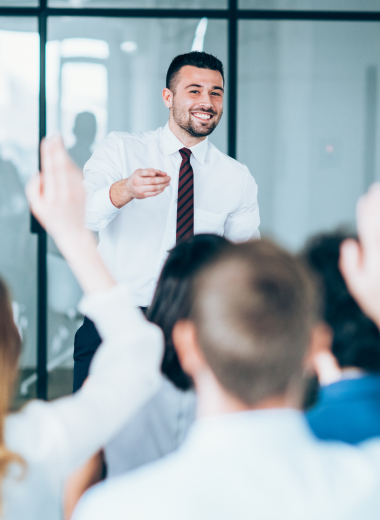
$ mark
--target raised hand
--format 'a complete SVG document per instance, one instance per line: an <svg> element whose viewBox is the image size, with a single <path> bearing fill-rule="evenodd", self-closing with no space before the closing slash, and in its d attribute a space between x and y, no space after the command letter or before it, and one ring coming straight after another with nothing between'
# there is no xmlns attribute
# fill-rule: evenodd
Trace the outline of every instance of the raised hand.
<svg viewBox="0 0 380 520"><path fill-rule="evenodd" d="M83 176L68 155L64 147L61 137L55 136L49 139L44 139L41 144L41 173L33 178L27 186L26 192L33 214L52 237L59 243L67 235L74 235L85 232L85 191L83 185Z"/></svg>
<svg viewBox="0 0 380 520"><path fill-rule="evenodd" d="M138 169L129 177L117 182L111 186L110 193L110 197L111 201L116 207L120 208L135 198L138 199L142 199L158 195L163 192L166 187L169 186L171 179L166 173L155 169L150 168L148 169Z"/></svg>
<svg viewBox="0 0 380 520"><path fill-rule="evenodd" d="M98 254L97 255L96 243L92 234L85 226L85 193L82 173L72 162L65 149L61 138L57 136L52 138L44 140L41 145L41 173L33 178L27 186L26 191L32 212L46 230L54 239L56 244L68 262L84 291L90 293L109 289L115 284L114 280Z"/></svg>
<svg viewBox="0 0 380 520"><path fill-rule="evenodd" d="M344 242L341 247L340 262L340 268L350 292L367 315L380 327L380 182L372 186L366 195L362 196L357 205L357 229L359 242L351 239Z"/></svg>

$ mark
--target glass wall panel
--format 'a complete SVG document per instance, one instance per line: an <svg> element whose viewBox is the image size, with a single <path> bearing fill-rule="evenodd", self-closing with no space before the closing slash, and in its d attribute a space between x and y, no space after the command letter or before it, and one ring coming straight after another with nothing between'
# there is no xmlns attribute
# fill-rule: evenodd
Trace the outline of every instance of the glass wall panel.
<svg viewBox="0 0 380 520"><path fill-rule="evenodd" d="M190 51L196 39L197 48L215 54L225 63L227 58L227 21L203 20L199 30L200 19L136 19L53 17L48 20L47 69L47 119L48 133L60 131L69 152L78 165L82 168L96 146L100 144L110 131L136 132L153 130L166 124L168 113L161 96L165 83L166 71L172 59L178 54ZM49 397L53 396L53 387L64 393L71 388L71 372L74 335L83 318L76 313L76 306L81 294L77 283L51 240L48 253L49 311L49 367L54 367L49 374ZM225 153L227 146L226 116L211 137L211 141Z"/></svg>
<svg viewBox="0 0 380 520"><path fill-rule="evenodd" d="M48 4L50 7L89 8L176 8L195 9L199 8L212 9L226 9L228 0L48 0Z"/></svg>
<svg viewBox="0 0 380 520"><path fill-rule="evenodd" d="M36 253L37 237L30 233L30 218L28 206L24 191L25 185L38 168L39 80L39 37L37 33L37 21L33 18L16 18L0 17L0 241L1 245L0 264L0 275L10 288L15 320L23 340L23 348L20 364L20 379L15 400L16 407L35 395L36 341L36 307L37 303L36 288Z"/></svg>
<svg viewBox="0 0 380 520"><path fill-rule="evenodd" d="M247 164L258 183L263 233L270 234L292 248L299 248L309 234L343 224L354 224L356 200L372 182L380 178L379 150L379 116L380 24L344 22L240 21L239 29L238 159Z"/></svg>
<svg viewBox="0 0 380 520"><path fill-rule="evenodd" d="M239 0L239 9L279 9L288 10L333 11L380 11L380 4L379 0Z"/></svg>

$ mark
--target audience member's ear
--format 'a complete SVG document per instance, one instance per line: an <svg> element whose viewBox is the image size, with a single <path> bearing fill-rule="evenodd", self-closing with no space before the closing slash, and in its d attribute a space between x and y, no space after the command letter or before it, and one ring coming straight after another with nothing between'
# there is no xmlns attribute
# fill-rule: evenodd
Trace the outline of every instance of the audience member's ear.
<svg viewBox="0 0 380 520"><path fill-rule="evenodd" d="M331 350L333 335L331 328L326 323L320 322L313 327L309 349L305 362L305 370L316 374L321 385L327 385L339 380L341 376L341 371L337 361Z"/></svg>
<svg viewBox="0 0 380 520"><path fill-rule="evenodd" d="M173 343L180 363L183 370L189 375L194 378L198 374L206 368L207 364L198 344L195 327L191 321L187 320L179 320L174 326L172 334Z"/></svg>

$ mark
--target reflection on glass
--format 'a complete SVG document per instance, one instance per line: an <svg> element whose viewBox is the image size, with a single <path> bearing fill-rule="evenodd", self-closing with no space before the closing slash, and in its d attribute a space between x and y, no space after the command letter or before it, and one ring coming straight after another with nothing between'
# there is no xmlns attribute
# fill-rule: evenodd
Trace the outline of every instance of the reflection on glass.
<svg viewBox="0 0 380 520"><path fill-rule="evenodd" d="M24 191L26 182L38 169L38 106L39 84L39 42L36 19L12 18L0 18L0 241L1 245L0 266L0 276L5 280L11 291L15 320L23 340L23 348L20 364L20 381L15 398L15 408L35 395L36 337L36 236L31 235L29 231L30 219L28 205ZM33 380L30 384L24 384L31 376Z"/></svg>
<svg viewBox="0 0 380 520"><path fill-rule="evenodd" d="M112 131L124 131L133 132L154 130L167 122L168 113L161 96L164 87L167 68L175 55L197 48L216 54L226 65L227 49L227 23L223 21L200 19L172 20L158 19L66 18L55 17L48 20L47 68L47 115L48 133L60 132L73 160L82 168L91 155L95 147ZM72 379L72 359L74 335L82 320L75 310L81 293L73 275L51 240L48 244L49 348L49 398L71 391ZM211 137L212 142L222 150L226 151L226 117Z"/></svg>
<svg viewBox="0 0 380 520"><path fill-rule="evenodd" d="M95 115L91 112L88 112L80 112L76 117L74 127L72 131L76 139L75 145L68 149L69 154L79 167L82 169L92 153L92 146L94 142L97 131L97 124Z"/></svg>
<svg viewBox="0 0 380 520"><path fill-rule="evenodd" d="M380 11L380 4L378 0L239 0L239 9L275 9L292 10L341 11Z"/></svg>
<svg viewBox="0 0 380 520"><path fill-rule="evenodd" d="M378 160L379 154L379 92L378 73L380 65L380 27L376 24L354 23L271 21L241 21L239 27L239 54L238 159L247 164L258 183L263 233L269 233L287 245L298 249L310 233L333 228L341 224L354 224L356 201L363 191L380 176Z"/></svg>
<svg viewBox="0 0 380 520"><path fill-rule="evenodd" d="M48 0L48 5L52 7L85 8L110 8L114 7L119 8L184 8L189 9L193 8L218 9L227 9L227 0Z"/></svg>

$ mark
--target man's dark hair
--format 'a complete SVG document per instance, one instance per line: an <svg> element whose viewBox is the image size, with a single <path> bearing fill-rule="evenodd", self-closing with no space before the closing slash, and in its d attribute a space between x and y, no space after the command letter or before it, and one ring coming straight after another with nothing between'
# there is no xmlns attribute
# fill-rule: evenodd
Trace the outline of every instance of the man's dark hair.
<svg viewBox="0 0 380 520"><path fill-rule="evenodd" d="M208 234L199 234L177 245L169 254L160 276L152 303L148 310L147 317L150 321L158 325L163 331L165 342L165 349L162 364L162 371L179 389L186 390L192 387L192 380L182 369L178 360L172 341L172 331L176 322L181 319L190 319L192 281L197 273L211 262L217 259L220 254L232 246L227 240L219 236Z"/></svg>
<svg viewBox="0 0 380 520"><path fill-rule="evenodd" d="M338 266L341 243L346 239L354 236L344 232L338 231L330 234L322 234L315 237L307 244L304 253L305 259L322 280L325 292L325 307L324 316L326 321L333 330L333 340L332 351L340 367L356 367L369 372L380 372L380 338L379 331L376 326L361 310L356 302L349 293Z"/></svg>
<svg viewBox="0 0 380 520"><path fill-rule="evenodd" d="M176 56L172 61L168 69L166 77L166 88L170 89L173 93L175 90L178 78L178 74L181 68L185 66L192 66L205 69L219 71L222 76L224 84L224 68L222 62L214 56L205 52L193 51L188 53Z"/></svg>
<svg viewBox="0 0 380 520"><path fill-rule="evenodd" d="M263 239L236 245L206 267L195 277L192 295L190 317L195 326L197 341L211 370L223 388L229 393L250 406L270 397L282 395L302 385L304 358L309 345L313 326L320 318L319 292L312 278L302 261L268 240Z"/></svg>

